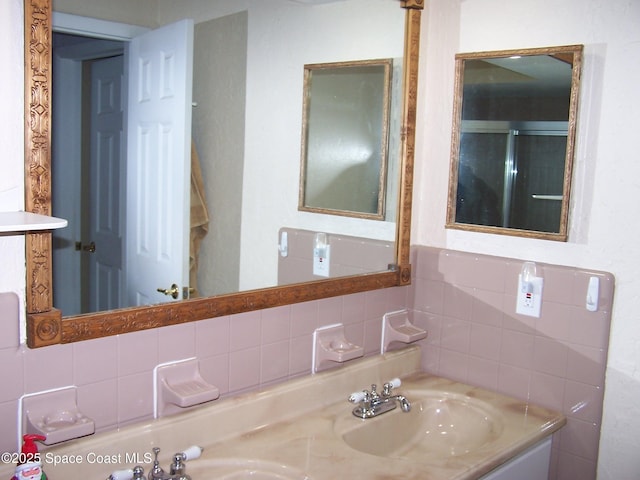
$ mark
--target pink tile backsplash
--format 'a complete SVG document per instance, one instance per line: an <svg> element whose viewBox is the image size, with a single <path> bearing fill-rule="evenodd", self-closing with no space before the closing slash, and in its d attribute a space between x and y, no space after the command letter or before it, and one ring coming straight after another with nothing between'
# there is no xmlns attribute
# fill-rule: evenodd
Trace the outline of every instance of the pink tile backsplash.
<svg viewBox="0 0 640 480"><path fill-rule="evenodd" d="M270 344L274 342L279 342L288 341L291 335L291 323L289 309L285 307L279 307L261 311L261 344Z"/></svg>
<svg viewBox="0 0 640 480"><path fill-rule="evenodd" d="M117 382L117 425L123 425L138 421L153 418L153 376L147 372L118 377ZM82 412L84 406L79 404L79 408Z"/></svg>
<svg viewBox="0 0 640 480"><path fill-rule="evenodd" d="M288 339L282 341L265 345L261 348L260 371L260 384L267 384L280 380L281 381L287 378L289 374L289 353L290 347Z"/></svg>
<svg viewBox="0 0 640 480"><path fill-rule="evenodd" d="M571 381L567 381L565 385L563 410L569 412L577 419L593 423L599 423L602 413L603 388L578 382Z"/></svg>
<svg viewBox="0 0 640 480"><path fill-rule="evenodd" d="M18 400L9 401L0 403L0 424L2 427L2 442L3 446L0 451L16 452L17 432L17 422L16 422L18 407Z"/></svg>
<svg viewBox="0 0 640 480"><path fill-rule="evenodd" d="M74 384L73 374L74 368L73 349L73 345L67 344L65 345L59 345L33 350L23 347L25 393L36 392Z"/></svg>
<svg viewBox="0 0 640 480"><path fill-rule="evenodd" d="M14 346L0 350L0 383L2 387L0 390L0 403L13 401L21 396L25 392L24 379L24 353L21 349ZM15 321L17 324L17 317L13 319L6 319L6 321Z"/></svg>
<svg viewBox="0 0 640 480"><path fill-rule="evenodd" d="M527 333L503 329L500 350L500 362L511 366L528 369L532 369L533 361L533 353L535 337Z"/></svg>
<svg viewBox="0 0 640 480"><path fill-rule="evenodd" d="M395 254L394 242L334 234L327 234L327 239L330 246L330 260L329 277L353 275L367 272L387 270L389 264L394 262ZM313 274L313 253L316 231L288 228L282 228L279 233L278 238L286 231L288 238L288 253L285 257L278 255L278 285L294 283L310 281L321 278Z"/></svg>
<svg viewBox="0 0 640 480"><path fill-rule="evenodd" d="M518 260L416 246L412 251L415 280L412 286L414 317L427 324L430 337L420 342L424 345L423 368L434 373L492 389L562 411L568 418L568 425L554 439L554 455L550 478L554 480L595 479L606 362L614 287L614 277L607 273L554 265L538 264L538 275L544 278L543 301L540 319L515 314L518 275L523 262ZM600 295L598 312L591 312L585 309L586 289L591 275L600 278Z"/></svg>
<svg viewBox="0 0 640 480"><path fill-rule="evenodd" d="M192 357L195 356L196 347L195 334L196 327L194 323L186 323L162 328L158 330L158 357L159 363L164 363Z"/></svg>
<svg viewBox="0 0 640 480"><path fill-rule="evenodd" d="M310 350L312 343L312 334L292 338L290 344L289 372L291 377L310 373L312 366L311 350Z"/></svg>
<svg viewBox="0 0 640 480"><path fill-rule="evenodd" d="M540 319L515 314L516 279L523 261L415 246L412 253L413 279L411 287L385 289L207 320L79 343L32 350L18 344L18 297L12 293L0 294L0 311L4 312L0 335L0 424L0 451L15 451L18 400L23 394L70 385L78 386L79 408L94 418L98 432L153 417L152 369L161 362L196 356L199 360L201 374L225 396L311 373L312 332L320 326L343 322L348 340L364 346L366 355L379 354L382 316L387 312L409 308L414 323L429 332L422 342L424 370L498 391L563 411L570 421L554 440L552 480L594 480L601 418L609 328L615 279L609 274L552 265L537 265L545 281ZM590 275L599 276L601 283L599 312L588 312L584 307L586 287Z"/></svg>
<svg viewBox="0 0 640 480"><path fill-rule="evenodd" d="M117 343L118 353L117 357L118 375L122 376L151 371L159 362L159 329L152 329L132 333L125 335L117 336Z"/></svg>
<svg viewBox="0 0 640 480"><path fill-rule="evenodd" d="M95 422L96 431L103 431L117 426L118 410L118 381L115 377L111 379L88 384L89 385L78 386L77 395L78 404L82 406L81 411Z"/></svg>
<svg viewBox="0 0 640 480"><path fill-rule="evenodd" d="M84 385L111 379L116 378L118 374L117 367L117 356L118 352L117 347L117 337L107 337L73 344L73 384L78 385ZM102 360L99 362L95 362L96 357Z"/></svg>
<svg viewBox="0 0 640 480"><path fill-rule="evenodd" d="M248 312L250 313L239 315L232 315L230 325L230 351L236 351L259 346L261 341L261 317L260 312Z"/></svg>
<svg viewBox="0 0 640 480"><path fill-rule="evenodd" d="M562 378L566 377L566 369L569 347L564 343L551 338L539 336L534 336L534 347L532 369L537 372L550 374Z"/></svg>
<svg viewBox="0 0 640 480"><path fill-rule="evenodd" d="M232 351L229 356L229 387L230 391L245 391L260 384L261 372L261 350L258 346L238 351Z"/></svg>
<svg viewBox="0 0 640 480"><path fill-rule="evenodd" d="M487 360L498 361L500 356L501 330L495 326L472 323L470 326L470 332L468 354Z"/></svg>
<svg viewBox="0 0 640 480"><path fill-rule="evenodd" d="M230 316L223 316L202 321L196 323L196 356L203 357L228 353L230 348Z"/></svg>
<svg viewBox="0 0 640 480"><path fill-rule="evenodd" d="M296 336L313 333L316 327L318 320L318 307L317 302L304 302L306 303L295 304L290 306L290 314L292 319L296 319L291 324L291 332L292 336Z"/></svg>
<svg viewBox="0 0 640 480"><path fill-rule="evenodd" d="M200 374L210 383L216 386L219 390L221 396L226 395L229 391L229 354L222 354L218 355L205 357L199 357Z"/></svg>
<svg viewBox="0 0 640 480"><path fill-rule="evenodd" d="M2 333L0 336L0 349L7 348L17 345L19 341L19 323L12 320L19 318L19 296L12 292L6 293L0 294L0 308L2 325L1 329Z"/></svg>

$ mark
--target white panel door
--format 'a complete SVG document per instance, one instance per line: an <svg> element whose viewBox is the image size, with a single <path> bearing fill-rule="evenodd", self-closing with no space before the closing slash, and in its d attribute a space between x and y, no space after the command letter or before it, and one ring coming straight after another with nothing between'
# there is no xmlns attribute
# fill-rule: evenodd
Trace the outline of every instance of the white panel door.
<svg viewBox="0 0 640 480"><path fill-rule="evenodd" d="M133 306L172 301L172 297L156 291L176 285L180 290L178 298L182 298L182 287L188 287L189 220L190 202L190 164L193 44L193 20L183 20L141 35L131 41L129 55L129 94L127 182L127 240L126 261L128 304Z"/></svg>
<svg viewBox="0 0 640 480"><path fill-rule="evenodd" d="M123 184L124 150L122 135L123 131L123 55L112 57L94 61L91 65L91 160L89 169L90 185L89 193L90 209L90 231L87 238L92 243L85 245L81 253L87 261L89 268L89 312L115 309L121 307L122 273L122 253L123 231L122 205L124 200Z"/></svg>

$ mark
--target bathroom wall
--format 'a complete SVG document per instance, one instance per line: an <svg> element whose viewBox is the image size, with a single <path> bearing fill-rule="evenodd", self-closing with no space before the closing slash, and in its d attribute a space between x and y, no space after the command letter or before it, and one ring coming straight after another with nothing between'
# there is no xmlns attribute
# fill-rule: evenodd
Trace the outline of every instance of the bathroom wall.
<svg viewBox="0 0 640 480"><path fill-rule="evenodd" d="M342 235L327 234L327 242L330 247L329 254L329 277L356 275L362 273L386 271L389 265L395 263L395 242ZM313 274L313 255L316 232L306 230L287 228L281 228L278 238L281 239L282 232L287 234L288 250L286 257L278 254L278 285L282 285L310 281L324 278Z"/></svg>
<svg viewBox="0 0 640 480"><path fill-rule="evenodd" d="M127 0L113 0L107 3L94 0L90 0L79 2L76 0L52 0L54 10L59 12L72 13L76 15L99 18L104 18L112 21L133 24L156 29L159 25L156 13L158 0L141 0L134 2Z"/></svg>
<svg viewBox="0 0 640 480"><path fill-rule="evenodd" d="M153 368L163 362L198 357L203 378L218 387L223 397L311 373L312 331L321 326L340 322L346 325L346 336L351 342L364 346L367 356L379 353L382 315L387 312L409 307L415 324L428 330L428 338L420 342L423 349L423 366L426 371L487 388L562 411L568 418L568 425L555 437L552 480L594 480L602 413L603 385L614 284L614 278L608 273L539 263L538 272L544 279L542 314L539 319L515 314L516 286L523 261L419 246L412 249L413 285L316 301L77 343L31 350L19 344L19 298L13 293L0 293L0 310L3 314L3 334L0 338L0 381L5 386L0 393L0 452L17 449L17 411L21 395L71 385L77 386L79 410L93 419L99 432L153 417ZM600 277L601 287L598 312L585 310L586 285L590 276Z"/></svg>
<svg viewBox="0 0 640 480"><path fill-rule="evenodd" d="M198 291L211 295L239 291L241 246L239 241L241 230L242 183L244 165L245 109L248 15L246 11L196 24L194 28L194 65L193 100L198 105L193 110L192 134L199 156L209 217L208 233L202 240L198 265L206 267L198 270ZM226 248L214 248L222 244ZM213 264L216 268L205 268Z"/></svg>
<svg viewBox="0 0 640 480"><path fill-rule="evenodd" d="M344 323L347 339L364 347L367 354L378 353L380 346L381 319L385 312L405 308L410 289L399 287L206 320L198 322L71 344L34 349L19 344L19 299L15 293L0 293L0 311L2 315L0 330L0 416L0 452L17 450L17 416L19 400L22 395L72 385L77 386L79 410L94 420L98 432L153 417L153 370L156 365L169 361L195 357L199 359L202 376L208 381L218 387L222 397L311 373L313 331L318 327L336 323Z"/></svg>
<svg viewBox="0 0 640 480"><path fill-rule="evenodd" d="M520 260L427 247L417 247L411 252L414 271L411 299L414 323L428 330L429 336L421 342L423 349L423 368L427 371L506 394L564 412L569 422L554 439L550 480L595 480L601 424L604 379L615 280L610 273L546 264L537 264L537 275L544 278L543 299L540 319L515 313L518 276L524 262ZM588 280L594 275L600 282L599 306L596 312L586 310L585 303Z"/></svg>
<svg viewBox="0 0 640 480"><path fill-rule="evenodd" d="M640 58L640 3L623 0L581 0L504 2L495 0L429 0L422 24L421 62L413 218L413 244L607 271L616 275L616 288L607 365L604 410L598 464L598 480L636 480L640 471L640 402L640 371L638 309L640 250L636 247L640 224L633 222L637 212L638 173L635 120L638 116L638 91L640 64L630 59ZM559 243L444 230L453 84L453 56L456 51L568 44L585 43L585 57L569 242ZM91 360L86 369L96 369L95 389L107 384L102 426L118 414L123 422L149 412L140 390L136 351L147 348L157 349L161 358L184 342L181 328L177 341L167 338L171 329L33 351L18 346L17 316L24 297L24 241L22 236L0 236L0 292L16 292L3 295L0 319L0 421L3 449L14 450L16 400L21 392L67 384L77 378L91 379L82 362L93 357L91 348L105 361ZM0 210L13 211L23 208L23 87L22 0L0 1L0 63L16 74L0 76L0 102L3 114L0 118ZM287 354L295 359L302 348L293 338L308 335L316 314L351 317L352 312L366 311L360 318L372 318L381 312L405 304L402 288L349 297L314 302L308 315L301 311L309 307L286 307L284 317L292 332ZM231 325L236 319L229 319L227 346L218 346L217 338L202 336L213 352L229 349L229 363L236 366L244 354L255 359L274 348L250 346L231 355ZM246 325L274 321L282 315L267 311L241 318ZM234 372L233 386L242 389L252 383ZM373 336L364 321L349 328ZM265 372L265 382L285 373L283 365L274 373ZM448 365L446 348L440 347L440 368ZM207 323L214 330L216 321L193 325L199 335ZM279 341L267 336L265 345L279 345ZM114 368L124 376L113 376ZM119 353L113 354L114 340ZM140 357L151 363L146 353ZM180 346L175 353L184 354Z"/></svg>
<svg viewBox="0 0 640 480"><path fill-rule="evenodd" d="M395 239L395 225L391 222L383 222L331 215L319 215L298 211L301 123L303 92L303 68L305 64L377 58L401 58L403 50L404 13L396 0L353 0L313 6L282 0L193 0L180 2L160 0L157 8L159 23L165 24L187 16L195 19L196 23L218 16L248 10L247 60L243 160L243 184L240 239L236 239L240 249L239 290L247 290L277 284L277 265L276 234L282 225L310 230L342 233L386 240ZM363 8L367 8L367 22L361 22Z"/></svg>
<svg viewBox="0 0 640 480"><path fill-rule="evenodd" d="M16 211L24 209L24 135L23 118L24 102L22 73L24 69L22 12L23 2L18 0L0 1L0 62L4 67L6 72L16 72L12 75L0 74L0 103L3 112L0 118L0 144L3 152L0 158L0 211ZM24 238L20 236L0 236L0 292L8 291L23 292L25 287L24 266Z"/></svg>
<svg viewBox="0 0 640 480"><path fill-rule="evenodd" d="M337 232L388 240L396 238L394 221L379 222L343 216L310 214L298 211L301 124L303 91L303 68L305 64L377 58L401 59L404 45L404 11L395 0L351 0L347 2L332 2L317 7L283 0L159 0L145 10L146 19L141 20L138 2L119 2L116 8L100 0L53 0L53 11L127 23L127 11L131 10L130 23L152 27L167 24L183 18L193 18L196 25L196 39L215 24L200 25L214 19L222 21L234 34L226 34L217 27L217 38L225 41L204 52L209 69L195 68L194 101L200 106L194 109L194 138L202 164L210 211L209 233L202 242L200 264L203 277L207 264L216 266L200 282L199 291L215 293L261 288L277 284L277 258L274 242L254 240L275 238L278 229L282 224L320 231ZM197 84L199 77L215 89L221 74L225 83L223 100ZM234 104L233 113L217 118L229 102ZM237 13L235 20L251 18L243 27L229 24ZM219 172L230 164L234 165L230 179ZM235 268L235 274L221 281L226 267ZM360 21L364 7L367 12L367 22ZM212 202L224 196L220 209ZM203 55L196 43L195 60ZM229 46L236 39L245 45ZM401 76L394 79L394 85L401 85ZM229 231L221 227L231 221ZM229 253L220 245L229 245ZM203 118L209 126L203 127Z"/></svg>
<svg viewBox="0 0 640 480"><path fill-rule="evenodd" d="M624 0L522 0L511 2L496 0L429 0L422 27L420 77L412 234L412 244L608 271L616 276L616 289L607 366L603 422L598 464L598 480L637 480L640 470L640 363L638 309L640 251L637 247L640 230L637 218L640 165L638 161L636 125L639 112L640 56L640 2ZM447 196L452 117L455 53L571 44L584 44L584 59L579 107L568 242L557 242L448 230L444 228Z"/></svg>

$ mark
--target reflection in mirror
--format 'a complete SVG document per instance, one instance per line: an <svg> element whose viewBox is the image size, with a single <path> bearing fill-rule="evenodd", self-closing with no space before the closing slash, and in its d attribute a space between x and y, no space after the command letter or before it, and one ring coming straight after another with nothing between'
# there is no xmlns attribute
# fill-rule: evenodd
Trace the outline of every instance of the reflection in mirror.
<svg viewBox="0 0 640 480"><path fill-rule="evenodd" d="M125 186L145 183L131 180L136 172L126 155L94 158L96 153L125 151L138 130L131 114L136 108L126 91L127 73L136 70L129 63L131 46L154 31L116 23L118 35L131 30L133 37L117 43L103 30L95 33L99 39L87 39L92 19L56 12L54 17L53 142L53 210L58 217L71 219L69 228L54 234L54 305L69 315L175 300L162 293L177 283L180 301L187 286L191 296L210 296L281 285L277 247L279 229L315 230L377 242L394 242L399 171L400 97L393 104L394 153L388 170L393 185L387 198L391 214L374 226L364 220L312 215L297 211L303 77L297 74L308 60L371 58L386 55L401 59L403 52L404 12L391 0L366 3L370 21L366 26L353 26L353 20L362 14L361 2L352 0L318 7L289 4L280 8L279 22L291 26L273 31L273 13L262 5L221 15L215 3L209 4L194 24L192 138L191 230L182 235L191 239L191 255L169 257L176 260L146 264L154 273L145 276L146 268L129 269L138 250L130 232L145 222L135 220L137 210L129 207L142 190L131 191ZM81 125L94 126L100 122L89 120L93 107L83 108L75 98L84 84L110 86L92 89L108 92L108 99L95 101L103 111L107 101L115 100L119 109L109 107L122 122L106 133L80 135ZM191 16L192 3L184 1L179 7L167 4L160 10L166 30L182 16ZM150 202L141 218L157 218L159 210L165 212L156 224L169 223L169 211L154 207L163 203L162 197ZM375 102L382 107L386 129L389 113L388 84L377 90ZM296 25L314 26L304 37L291 42ZM106 62L107 73L93 81L94 71ZM152 238L168 238L166 227L153 232ZM112 78L123 78L121 96L111 87L120 83ZM377 193L386 164L379 165ZM343 47L355 36L361 40L348 49ZM71 0L55 3L73 11ZM373 212L379 220L383 196ZM175 201L185 196L173 195L174 201L166 203L183 210ZM73 115L73 109L89 112L80 118ZM261 121L277 111L277 121ZM61 33L83 31L83 38ZM178 263L191 266L188 277ZM93 146L96 137L109 148ZM360 271L376 271L363 262ZM288 43L286 51L271 46ZM74 141L88 146L85 153ZM115 60L121 68L116 77ZM391 68L384 66L386 79Z"/></svg>
<svg viewBox="0 0 640 480"><path fill-rule="evenodd" d="M134 307L62 318L61 311L52 306L52 240L49 232L34 232L26 234L26 301L27 345L32 348L91 339L348 294L409 284L411 279L410 250L411 201L421 12L424 0L403 0L400 5L394 0L350 0L318 7L299 4L289 19L291 28L284 28L281 14L274 24L266 0L250 3L257 9L251 23L264 29L248 35L246 96L247 108L243 123L245 136L240 146L244 154L244 181L242 185L242 239L233 239L250 253L241 263L241 291L159 305ZM398 45L404 56L399 122L400 148L397 220L393 223L298 212L299 142L302 82L295 72L305 64L359 58L398 58ZM327 232L340 231L350 236L372 233L372 224L383 224L395 241L396 266L388 270L283 286L255 286L250 282L265 263L278 264L277 239L270 243L272 227L292 224L295 228ZM52 6L50 0L25 0L25 118L25 211L51 215L51 139L50 122L53 114L50 102L51 80L51 36ZM201 2L184 2L174 6L175 12L155 18L163 25L178 21L186 16L205 21L215 16L202 15ZM217 14L228 15L242 8L239 2L207 3L207 7L219 7ZM373 21L389 23L389 17L401 16L399 28L370 27ZM274 198L287 197L289 204L284 210L265 208ZM94 11L109 12L83 0L83 12L67 12L89 15ZM264 83L277 72L284 74L275 83L277 90ZM310 28L321 20L333 30ZM57 6L72 6L75 0L59 0ZM324 32L325 40L317 40L310 32ZM291 30L299 33L296 42L287 37ZM337 14L333 8L346 7L347 14ZM362 42L365 25L370 37ZM118 10L118 18L103 18L120 22L122 12ZM268 37L276 42L276 47L265 41ZM206 94L194 101L210 100ZM358 221L357 232L351 225L354 220ZM256 239L258 243L250 244L244 239ZM265 256L262 247L274 252ZM261 188L272 195L266 199ZM332 217L330 230L326 217ZM273 132L277 132L280 140L274 139ZM139 18L153 18L146 13ZM213 137L209 145L217 144ZM285 169L275 169L282 163ZM163 284L168 291L173 286Z"/></svg>
<svg viewBox="0 0 640 480"><path fill-rule="evenodd" d="M324 64L304 65L304 89L301 169L299 210L378 219L384 219L385 186L388 144L388 134L392 59Z"/></svg>
<svg viewBox="0 0 640 480"><path fill-rule="evenodd" d="M456 55L456 82L447 221L447 228L453 228L566 241L582 46L565 46L514 51L485 52Z"/></svg>

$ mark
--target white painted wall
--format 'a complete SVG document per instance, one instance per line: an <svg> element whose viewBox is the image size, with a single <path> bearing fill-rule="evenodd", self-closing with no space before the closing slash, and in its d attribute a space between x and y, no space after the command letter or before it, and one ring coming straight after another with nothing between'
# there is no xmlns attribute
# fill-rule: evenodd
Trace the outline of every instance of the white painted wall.
<svg viewBox="0 0 640 480"><path fill-rule="evenodd" d="M82 16L99 18L116 22L139 25L153 29L163 24L158 22L157 15L157 8L158 0L110 0L107 2L99 0L52 0L53 11L62 12Z"/></svg>
<svg viewBox="0 0 640 480"><path fill-rule="evenodd" d="M315 231L353 235L385 240L395 240L395 223L356 219L298 211L301 129L304 64L378 58L400 58L403 50L404 13L397 3L386 0L352 0L313 7L297 5L290 2L255 2L249 12L247 95L244 190L242 221L241 291L265 285L264 279L271 277L267 284L277 285L277 237L279 229L284 226ZM265 88L265 78L278 77L277 86ZM367 9L367 21L362 21L362 10ZM256 248L256 239L261 239L263 248Z"/></svg>
<svg viewBox="0 0 640 480"><path fill-rule="evenodd" d="M298 200L304 64L378 58L402 58L403 47L404 12L394 0L358 0L315 6L297 4L287 0L220 0L213 4L207 0L196 0L178 5L168 0L159 0L160 24L188 16L195 18L197 22L244 10L248 11L247 83L241 242L240 291L277 284L278 232L281 227L287 227L389 240L395 240L395 223L383 222L297 211ZM367 22L362 21L362 11L367 8Z"/></svg>
<svg viewBox="0 0 640 480"><path fill-rule="evenodd" d="M15 211L24 210L24 116L23 112L24 104L23 73L24 69L23 50L23 0L4 0L0 4L0 64L4 66L4 74L0 75L0 104L3 110L0 119L0 211ZM25 278L24 235L0 236L0 292L16 292L24 299Z"/></svg>
<svg viewBox="0 0 640 480"><path fill-rule="evenodd" d="M640 164L636 143L637 131L636 122L640 113L640 2L625 0L522 0L515 2L496 0L430 0L423 21L415 198L413 214L413 243L608 271L617 277L605 394L604 416L598 472L600 480L629 480L639 478L640 469L640 326L638 319L640 280L637 274L640 264L638 201L640 190ZM446 208L453 91L454 53L461 52L547 46L584 43L585 53L579 119L569 242L563 243L450 230L444 230Z"/></svg>
<svg viewBox="0 0 640 480"><path fill-rule="evenodd" d="M247 9L249 17L247 64L247 84L241 243L240 291L277 284L277 235L281 226L387 240L395 239L395 223L383 222L297 211L298 199L304 64L378 58L401 58L403 50L404 12L394 0L358 0L315 6L297 4L288 0L220 0L214 4L207 0L195 0L179 6L169 0L159 0L160 24L173 21L186 15L201 21ZM367 21L362 21L362 11L367 8Z"/></svg>

